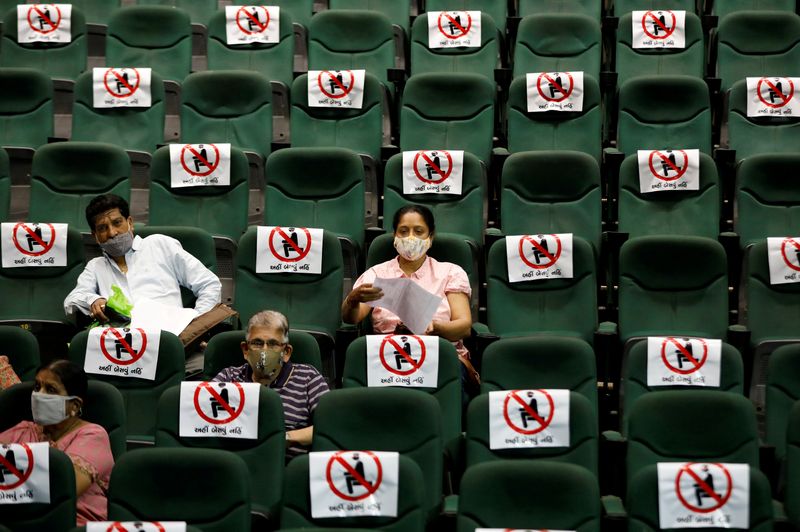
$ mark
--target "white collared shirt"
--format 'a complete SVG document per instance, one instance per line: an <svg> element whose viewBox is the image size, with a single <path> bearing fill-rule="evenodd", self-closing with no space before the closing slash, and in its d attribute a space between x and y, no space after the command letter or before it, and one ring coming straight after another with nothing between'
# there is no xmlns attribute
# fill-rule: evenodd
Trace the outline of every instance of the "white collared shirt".
<svg viewBox="0 0 800 532"><path fill-rule="evenodd" d="M163 235L156 234L143 238L135 236L131 250L124 256L128 269L127 274L123 274L116 262L107 255L92 259L78 278L77 285L65 298L64 307L67 315L73 315L76 309L88 315L92 303L99 298L108 299L112 292L111 285L118 285L134 307L138 299L147 299L178 308L183 308L180 289L181 285L191 290L197 298L195 310L199 315L210 310L221 301L221 284L218 278L197 259L185 250L176 239Z"/></svg>

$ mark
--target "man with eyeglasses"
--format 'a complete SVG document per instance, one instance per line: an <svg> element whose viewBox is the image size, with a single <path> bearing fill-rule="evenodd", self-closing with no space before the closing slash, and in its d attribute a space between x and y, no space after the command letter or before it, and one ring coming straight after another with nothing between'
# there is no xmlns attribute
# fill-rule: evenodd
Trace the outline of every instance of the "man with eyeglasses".
<svg viewBox="0 0 800 532"><path fill-rule="evenodd" d="M311 418L321 396L329 391L328 385L318 370L311 365L291 362L292 346L289 342L289 327L287 318L280 312L265 310L254 315L249 321L245 341L240 344L245 362L242 366L234 366L223 369L212 380L216 382L257 382L275 390L282 399L286 431L287 453L287 460L299 454L306 453L312 441L313 429Z"/></svg>

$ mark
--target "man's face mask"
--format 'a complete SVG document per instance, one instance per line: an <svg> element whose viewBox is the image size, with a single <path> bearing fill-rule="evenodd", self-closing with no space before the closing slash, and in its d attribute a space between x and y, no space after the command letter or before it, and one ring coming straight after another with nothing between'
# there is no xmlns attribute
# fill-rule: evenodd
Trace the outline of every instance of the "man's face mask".
<svg viewBox="0 0 800 532"><path fill-rule="evenodd" d="M263 345L250 345L249 349L248 358L251 367L264 378L271 381L275 379L284 363L283 358L285 344L270 345L259 342Z"/></svg>
<svg viewBox="0 0 800 532"><path fill-rule="evenodd" d="M131 230L124 233L121 233L99 244L102 250L111 257L117 257L124 256L132 247L134 236Z"/></svg>

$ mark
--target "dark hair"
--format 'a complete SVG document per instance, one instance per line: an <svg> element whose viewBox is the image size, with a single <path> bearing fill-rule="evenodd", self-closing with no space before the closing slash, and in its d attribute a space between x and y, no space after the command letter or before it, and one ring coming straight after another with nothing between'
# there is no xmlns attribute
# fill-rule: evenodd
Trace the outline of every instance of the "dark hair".
<svg viewBox="0 0 800 532"><path fill-rule="evenodd" d="M406 214L411 213L416 213L422 216L424 221L428 227L429 232L432 236L435 232L435 223L433 214L431 210L423 205L415 204L408 204L397 210L394 215L392 225L394 233L396 231L402 217Z"/></svg>
<svg viewBox="0 0 800 532"><path fill-rule="evenodd" d="M42 366L37 370L37 374L43 370L48 370L55 374L64 386L66 390L67 395L73 396L77 396L85 402L87 393L88 383L88 379L86 374L80 366L69 360L63 359L58 359L46 365Z"/></svg>
<svg viewBox="0 0 800 532"><path fill-rule="evenodd" d="M130 215L128 202L120 196L113 194L102 194L92 199L87 206L85 213L88 224L93 232L95 228L95 218L99 215L114 209L118 209L123 217L127 219Z"/></svg>

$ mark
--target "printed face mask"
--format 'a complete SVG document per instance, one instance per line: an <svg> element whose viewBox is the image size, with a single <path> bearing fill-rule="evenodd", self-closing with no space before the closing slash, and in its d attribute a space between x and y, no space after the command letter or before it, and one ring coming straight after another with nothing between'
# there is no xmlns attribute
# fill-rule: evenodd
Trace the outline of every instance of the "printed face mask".
<svg viewBox="0 0 800 532"><path fill-rule="evenodd" d="M127 232L119 234L112 238L110 238L103 243L98 244L105 253L112 257L117 257L124 256L132 247L134 237L132 231L127 231Z"/></svg>
<svg viewBox="0 0 800 532"><path fill-rule="evenodd" d="M423 256L431 246L431 241L430 237L425 239L420 239L414 236L409 236L404 238L396 237L394 239L394 247L401 256L407 260L414 261Z"/></svg>
<svg viewBox="0 0 800 532"><path fill-rule="evenodd" d="M47 394L40 392L32 392L31 397L31 407L34 422L42 426L54 425L59 423L70 417L66 410L66 401L78 398L75 396L66 396Z"/></svg>
<svg viewBox="0 0 800 532"><path fill-rule="evenodd" d="M266 349L262 349L259 351L251 351L251 366L261 374L263 378L271 380L276 378L283 364L283 351L279 351Z"/></svg>

